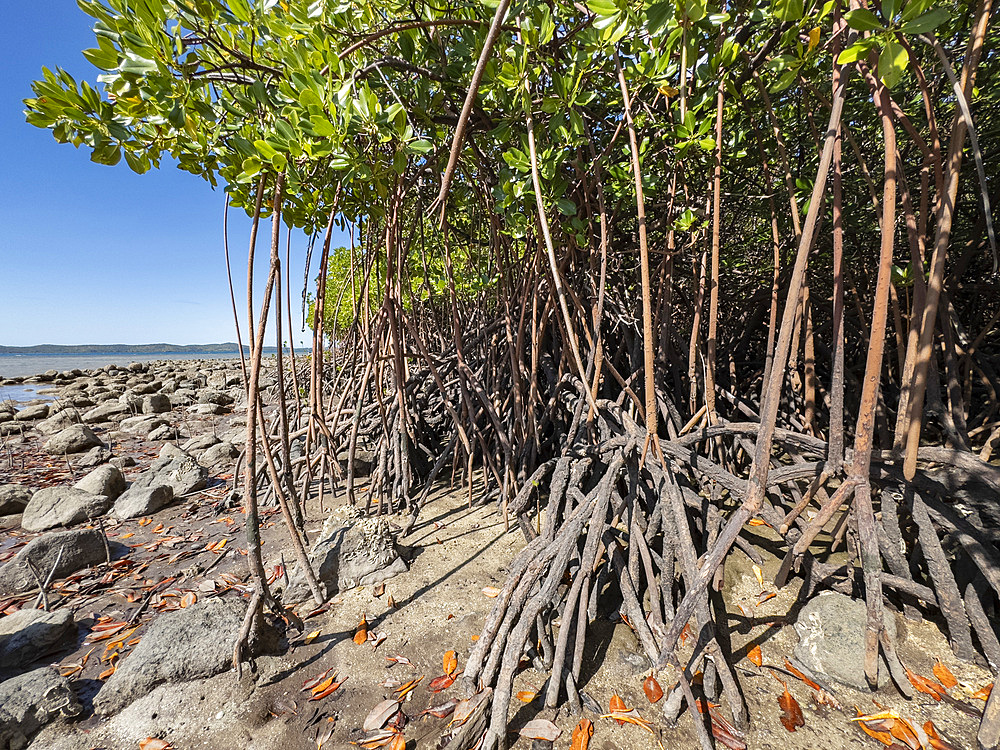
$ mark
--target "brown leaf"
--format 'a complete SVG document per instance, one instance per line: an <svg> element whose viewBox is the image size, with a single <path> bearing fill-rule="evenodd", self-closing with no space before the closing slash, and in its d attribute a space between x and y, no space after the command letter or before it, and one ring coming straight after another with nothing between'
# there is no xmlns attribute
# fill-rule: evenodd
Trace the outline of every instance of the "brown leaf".
<svg viewBox="0 0 1000 750"><path fill-rule="evenodd" d="M386 723L399 709L400 705L400 701L393 699L386 699L375 706L368 715L364 721L363 726L364 731L369 732L377 729L381 729Z"/></svg>
<svg viewBox="0 0 1000 750"><path fill-rule="evenodd" d="M314 677L303 682L302 691L310 690L312 689L322 682L327 679L328 675L334 670L330 668Z"/></svg>
<svg viewBox="0 0 1000 750"><path fill-rule="evenodd" d="M464 724L475 711L479 705L490 698L493 692L490 687L474 695L468 699L460 701L456 706L454 711L454 715L448 726L460 726Z"/></svg>
<svg viewBox="0 0 1000 750"><path fill-rule="evenodd" d="M892 723L889 730L891 735L902 742L904 746L910 748L910 750L921 750L921 743L916 734L907 722L902 719L895 719Z"/></svg>
<svg viewBox="0 0 1000 750"><path fill-rule="evenodd" d="M427 690L430 692L437 693L451 687L455 680L455 676L451 675L442 675L435 678L429 683Z"/></svg>
<svg viewBox="0 0 1000 750"><path fill-rule="evenodd" d="M572 738L572 742L570 750L588 750L589 741L594 733L594 727L592 722L585 718L580 720L573 732Z"/></svg>
<svg viewBox="0 0 1000 750"><path fill-rule="evenodd" d="M561 736L562 732L553 722L545 719L535 719L530 721L521 728L519 732L520 736L532 739L542 740L554 742Z"/></svg>
<svg viewBox="0 0 1000 750"><path fill-rule="evenodd" d="M336 726L336 718L332 716L331 717L327 717L326 722L318 729L316 737L316 744L317 750L322 750L323 745L331 739Z"/></svg>
<svg viewBox="0 0 1000 750"><path fill-rule="evenodd" d="M923 725L923 729L928 738L929 743L932 750L957 750L954 746L941 738L937 731L932 721L929 720Z"/></svg>
<svg viewBox="0 0 1000 750"><path fill-rule="evenodd" d="M622 713L627 712L630 710L619 695L616 693L612 695L609 704L610 713ZM624 720L616 719L619 726L624 726L625 722Z"/></svg>
<svg viewBox="0 0 1000 750"><path fill-rule="evenodd" d="M795 667L785 658L784 665L786 670L810 687L818 691L825 692L821 686L816 683Z"/></svg>
<svg viewBox="0 0 1000 750"><path fill-rule="evenodd" d="M181 608L185 608L194 604L197 602L197 595L193 591L189 591L183 595L180 600L180 604Z"/></svg>
<svg viewBox="0 0 1000 750"><path fill-rule="evenodd" d="M861 721L856 721L859 727L867 734L888 747L894 743L892 736L889 732L881 728L881 724L877 725L876 728L869 727L867 722ZM858 717L863 715L858 711Z"/></svg>
<svg viewBox="0 0 1000 750"><path fill-rule="evenodd" d="M972 697L985 701L989 699L994 683L991 682L978 690L972 694Z"/></svg>
<svg viewBox="0 0 1000 750"><path fill-rule="evenodd" d="M361 620L358 625L353 640L358 645L362 645L368 641L368 630L366 618L363 614Z"/></svg>
<svg viewBox="0 0 1000 750"><path fill-rule="evenodd" d="M335 681L330 680L328 685L326 685L324 689L320 690L318 688L314 688L313 693L309 700L314 701L320 700L328 696L334 692L347 680L346 676L343 680Z"/></svg>
<svg viewBox="0 0 1000 750"><path fill-rule="evenodd" d="M752 663L759 667L762 666L763 659L761 646L758 644L753 644L748 650L747 657Z"/></svg>
<svg viewBox="0 0 1000 750"><path fill-rule="evenodd" d="M431 715L440 718L445 718L454 712L459 702L457 699L450 699L450 700L440 705L428 708L421 712L418 716Z"/></svg>
<svg viewBox="0 0 1000 750"><path fill-rule="evenodd" d="M946 695L947 691L943 686L936 682L913 672L909 668L905 668L906 674L913 687L918 691L929 695L940 702L942 695Z"/></svg>
<svg viewBox="0 0 1000 750"><path fill-rule="evenodd" d="M404 665L413 666L409 659L397 654L398 655L384 657L390 663L387 668L392 666L395 664L400 664Z"/></svg>
<svg viewBox="0 0 1000 750"><path fill-rule="evenodd" d="M797 727L805 726L804 718L800 707L798 703L788 690L786 686L782 695L778 699L779 705L782 710L781 722L786 729L790 732L794 732Z"/></svg>
<svg viewBox="0 0 1000 750"><path fill-rule="evenodd" d="M384 594L385 590L385 586L384 582L379 582L374 588L373 592L375 597L380 597Z"/></svg>
<svg viewBox="0 0 1000 750"><path fill-rule="evenodd" d="M449 675L453 675L458 667L458 662L456 652L451 649L444 654L443 663L444 672Z"/></svg>
<svg viewBox="0 0 1000 750"><path fill-rule="evenodd" d="M138 741L140 750L171 750L172 746L166 741L159 738L147 737L146 739Z"/></svg>
<svg viewBox="0 0 1000 750"><path fill-rule="evenodd" d="M391 594L388 595L386 604L389 609L395 609L397 605L394 599Z"/></svg>
<svg viewBox="0 0 1000 750"><path fill-rule="evenodd" d="M402 733L396 733L389 745L389 750L405 750L406 744L404 737Z"/></svg>
<svg viewBox="0 0 1000 750"><path fill-rule="evenodd" d="M948 667L938 660L933 666L932 669L933 673L940 683L946 688L954 688L958 683L958 681Z"/></svg>
<svg viewBox="0 0 1000 750"><path fill-rule="evenodd" d="M643 683L643 690L649 702L655 704L663 697L663 691L657 680L650 674Z"/></svg>

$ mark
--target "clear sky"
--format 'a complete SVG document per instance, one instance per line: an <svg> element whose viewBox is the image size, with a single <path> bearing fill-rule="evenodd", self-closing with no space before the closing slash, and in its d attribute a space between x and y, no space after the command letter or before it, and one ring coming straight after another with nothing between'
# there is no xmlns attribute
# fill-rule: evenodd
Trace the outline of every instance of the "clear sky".
<svg viewBox="0 0 1000 750"><path fill-rule="evenodd" d="M72 0L36 0L4 4L4 23L0 25L0 47L3 63L0 78L0 327L0 345L148 343L213 343L235 340L222 241L223 192L194 176L166 165L160 170L136 176L123 162L113 168L90 162L89 152L56 142L50 133L24 122L22 99L32 96L30 82L41 76L41 66L65 68L79 80L85 78L93 84L98 73L83 57L80 50L95 46L90 20ZM240 212L231 212L229 236L238 306L245 312L240 290L245 289L248 219ZM296 344L310 335L300 332L299 306L306 240L300 236L293 238L292 285Z"/></svg>

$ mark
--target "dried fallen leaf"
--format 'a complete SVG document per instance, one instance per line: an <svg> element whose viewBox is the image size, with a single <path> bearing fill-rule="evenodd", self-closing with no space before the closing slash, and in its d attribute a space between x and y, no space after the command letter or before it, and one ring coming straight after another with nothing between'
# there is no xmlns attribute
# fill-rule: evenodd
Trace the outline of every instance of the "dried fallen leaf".
<svg viewBox="0 0 1000 750"><path fill-rule="evenodd" d="M397 605L394 599L391 594L388 595L386 604L389 609L395 609Z"/></svg>
<svg viewBox="0 0 1000 750"><path fill-rule="evenodd" d="M808 677L793 665L786 659L784 662L785 669L807 685L817 691L825 692L822 687Z"/></svg>
<svg viewBox="0 0 1000 750"><path fill-rule="evenodd" d="M453 675L458 667L458 662L456 652L451 649L444 654L443 663L444 672L449 675Z"/></svg>
<svg viewBox="0 0 1000 750"><path fill-rule="evenodd" d="M594 727L592 722L585 718L580 720L573 732L572 738L572 742L570 750L588 750L589 742L594 733Z"/></svg>
<svg viewBox="0 0 1000 750"><path fill-rule="evenodd" d="M317 750L322 750L323 745L331 739L336 726L336 718L331 716L332 717L327 717L326 722L317 730L316 741Z"/></svg>
<svg viewBox="0 0 1000 750"><path fill-rule="evenodd" d="M413 679L402 685L394 692L398 692L397 699L402 700L424 679L423 675L418 678Z"/></svg>
<svg viewBox="0 0 1000 750"><path fill-rule="evenodd" d="M364 731L369 732L377 729L381 729L386 723L399 709L401 704L399 700L391 699L386 699L375 706L368 715L364 721L363 726Z"/></svg>
<svg viewBox="0 0 1000 750"><path fill-rule="evenodd" d="M491 586L487 586L482 589L483 594L490 598L494 598L498 597L501 592L501 589Z"/></svg>
<svg viewBox="0 0 1000 750"><path fill-rule="evenodd" d="M933 750L957 750L954 745L942 739L936 729L932 721L928 720L923 726L924 733L927 735L930 746Z"/></svg>
<svg viewBox="0 0 1000 750"><path fill-rule="evenodd" d="M524 703L529 703L533 701L536 697L537 693L533 691L518 691L515 696L518 700Z"/></svg>
<svg viewBox="0 0 1000 750"><path fill-rule="evenodd" d="M610 713L624 713L630 710L626 705L621 697L616 693L612 695L609 704ZM626 722L620 719L616 719L619 726L623 726Z"/></svg>
<svg viewBox="0 0 1000 750"><path fill-rule="evenodd" d="M989 699L994 683L989 683L972 694L972 697L985 701Z"/></svg>
<svg viewBox="0 0 1000 750"><path fill-rule="evenodd" d="M389 750L405 750L406 744L405 739L402 733L397 733L392 739L389 745Z"/></svg>
<svg viewBox="0 0 1000 750"><path fill-rule="evenodd" d="M354 643L358 645L363 645L368 639L368 630L365 615L363 615L357 627L356 632L353 638Z"/></svg>
<svg viewBox="0 0 1000 750"><path fill-rule="evenodd" d="M763 587L763 580L762 569L756 564L752 564L752 570L756 579L761 587Z"/></svg>
<svg viewBox="0 0 1000 750"><path fill-rule="evenodd" d="M933 666L932 669L933 673L940 683L946 688L954 688L958 683L958 681L948 667L938 660Z"/></svg>
<svg viewBox="0 0 1000 750"><path fill-rule="evenodd" d="M116 667L113 663L108 669L102 672L98 675L98 679L103 681L109 678L116 672Z"/></svg>
<svg viewBox="0 0 1000 750"><path fill-rule="evenodd" d="M427 690L430 692L437 693L451 687L455 680L455 676L451 675L442 675L435 678L429 683Z"/></svg>
<svg viewBox="0 0 1000 750"><path fill-rule="evenodd" d="M194 604L197 602L197 595L193 591L189 591L181 597L179 604L181 608L185 608Z"/></svg>
<svg viewBox="0 0 1000 750"><path fill-rule="evenodd" d="M312 643L321 634L321 630L316 630L311 632L305 637L304 642L307 645Z"/></svg>
<svg viewBox="0 0 1000 750"><path fill-rule="evenodd" d="M941 696L947 693L946 689L943 686L936 682L913 672L909 668L905 668L906 674L913 687L918 691L929 695L940 702Z"/></svg>
<svg viewBox="0 0 1000 750"><path fill-rule="evenodd" d="M663 697L663 691L657 680L650 674L643 683L643 690L649 702L655 704Z"/></svg>
<svg viewBox="0 0 1000 750"><path fill-rule="evenodd" d="M449 716L455 711L456 707L460 702L456 699L451 699L437 706L431 707L426 709L419 714L419 716L431 715L440 718L445 718Z"/></svg>
<svg viewBox="0 0 1000 750"><path fill-rule="evenodd" d="M755 644L748 649L747 658L754 664L759 667L762 666L763 661L762 650L760 644Z"/></svg>
<svg viewBox="0 0 1000 750"><path fill-rule="evenodd" d="M169 742L159 738L147 737L146 739L138 741L140 750L171 750L172 746Z"/></svg>
<svg viewBox="0 0 1000 750"><path fill-rule="evenodd" d="M775 597L776 593L772 591L762 591L758 597L757 604L758 606Z"/></svg>
<svg viewBox="0 0 1000 750"><path fill-rule="evenodd" d="M374 588L373 592L375 597L380 597L384 594L385 590L385 586L384 582L379 582Z"/></svg>
<svg viewBox="0 0 1000 750"><path fill-rule="evenodd" d="M302 691L312 690L316 686L324 681L333 670L333 668L330 668L316 676L303 682Z"/></svg>
<svg viewBox="0 0 1000 750"><path fill-rule="evenodd" d="M554 742L561 736L562 732L553 722L545 719L535 719L530 721L521 728L519 732L520 736L532 739Z"/></svg>
<svg viewBox="0 0 1000 750"><path fill-rule="evenodd" d="M786 685L783 693L778 699L779 705L782 710L781 722L786 729L790 732L794 732L797 727L805 726L804 718L800 707L798 703L788 690Z"/></svg>
<svg viewBox="0 0 1000 750"><path fill-rule="evenodd" d="M856 709L858 716L852 719L864 732L878 741L887 746L894 744L894 740L883 719L878 715L866 716ZM870 723L875 723L875 726L869 726Z"/></svg>
<svg viewBox="0 0 1000 750"><path fill-rule="evenodd" d="M397 654L398 655L384 657L390 663L387 668L392 666L395 664L400 664L404 665L413 666L409 659Z"/></svg>

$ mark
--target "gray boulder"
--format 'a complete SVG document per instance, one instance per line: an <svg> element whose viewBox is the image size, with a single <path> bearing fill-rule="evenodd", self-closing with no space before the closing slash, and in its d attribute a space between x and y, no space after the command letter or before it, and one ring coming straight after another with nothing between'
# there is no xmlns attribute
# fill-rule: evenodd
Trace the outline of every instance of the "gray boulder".
<svg viewBox="0 0 1000 750"><path fill-rule="evenodd" d="M48 416L50 409L49 404L35 404L23 408L16 412L14 419L18 421L29 421L43 419Z"/></svg>
<svg viewBox="0 0 1000 750"><path fill-rule="evenodd" d="M161 393L153 393L144 397L142 401L142 410L144 414L157 414L171 411L171 403L169 397Z"/></svg>
<svg viewBox="0 0 1000 750"><path fill-rule="evenodd" d="M54 580L67 576L77 571L106 561L105 539L101 531L94 529L80 529L45 534L34 539L18 552L16 556L0 567L0 594L5 596L35 590L36 584L27 561L31 561L42 576L47 576L55 566Z"/></svg>
<svg viewBox="0 0 1000 750"><path fill-rule="evenodd" d="M124 419L119 426L120 430L127 433L145 436L160 426L167 424L167 421L161 417L153 415L143 415Z"/></svg>
<svg viewBox="0 0 1000 750"><path fill-rule="evenodd" d="M43 449L51 455L59 455L82 452L101 445L101 441L88 426L77 424L64 429L53 436L44 444Z"/></svg>
<svg viewBox="0 0 1000 750"><path fill-rule="evenodd" d="M74 408L64 409L42 421L37 424L36 428L42 435L49 436L53 435L73 425L81 423L81 418L78 411Z"/></svg>
<svg viewBox="0 0 1000 750"><path fill-rule="evenodd" d="M220 443L220 439L215 435L207 432L206 434L195 436L186 441L182 447L185 452L195 452L204 450Z"/></svg>
<svg viewBox="0 0 1000 750"><path fill-rule="evenodd" d="M234 648L246 610L246 603L239 599L215 599L197 603L184 609L162 615L154 620L140 642L131 653L120 662L117 669L93 699L96 712L103 716L114 714L161 684L188 681L212 676L231 668ZM273 653L278 647L279 633L265 622L260 634L250 645L252 654Z"/></svg>
<svg viewBox="0 0 1000 750"><path fill-rule="evenodd" d="M107 399L92 409L83 414L84 421L90 423L96 423L109 421L120 417L124 417L131 414L131 410L127 404L123 404L117 401L112 394L106 392Z"/></svg>
<svg viewBox="0 0 1000 750"><path fill-rule="evenodd" d="M361 585L373 585L407 571L407 566L400 556L386 520L382 518L366 518L350 505L336 510L325 522L322 531L310 549L309 556L313 569L329 595ZM296 566L291 576L285 598L289 601L296 601L309 595L310 591L301 570Z"/></svg>
<svg viewBox="0 0 1000 750"><path fill-rule="evenodd" d="M22 528L28 531L42 531L60 526L68 526L98 517L107 512L111 505L111 498L74 487L64 486L57 486L39 490L35 493L24 509L22 519Z"/></svg>
<svg viewBox="0 0 1000 750"><path fill-rule="evenodd" d="M18 484L5 484L0 486L0 516L3 516L21 513L31 498L32 494L32 490L27 486Z"/></svg>
<svg viewBox="0 0 1000 750"><path fill-rule="evenodd" d="M127 485L123 475L117 467L106 464L95 469L74 485L75 488L97 495L104 495L113 501L126 490Z"/></svg>
<svg viewBox="0 0 1000 750"><path fill-rule="evenodd" d="M20 667L31 663L76 641L76 627L71 613L66 609L57 610L50 612L38 609L23 609L0 619L0 663L7 667Z"/></svg>
<svg viewBox="0 0 1000 750"><path fill-rule="evenodd" d="M148 515L169 504L173 499L174 495L170 486L166 485L147 486L137 487L133 485L120 496L115 503L111 512L114 517L123 520Z"/></svg>
<svg viewBox="0 0 1000 750"><path fill-rule="evenodd" d="M209 415L220 415L224 414L228 411L227 407L218 404L210 403L199 403L187 407L187 412L191 414L202 416Z"/></svg>
<svg viewBox="0 0 1000 750"><path fill-rule="evenodd" d="M205 404L216 404L222 406L228 406L234 403L233 397L223 391L211 388L205 388L198 391L197 399L198 403Z"/></svg>
<svg viewBox="0 0 1000 750"><path fill-rule="evenodd" d="M199 462L208 468L213 469L223 466L227 466L240 455L240 449L231 443L223 441L209 447L199 456Z"/></svg>
<svg viewBox="0 0 1000 750"><path fill-rule="evenodd" d="M98 446L77 457L73 460L73 464L77 467L82 468L92 468L108 462L113 456L112 452L108 449L104 447Z"/></svg>
<svg viewBox="0 0 1000 750"><path fill-rule="evenodd" d="M27 747L32 737L43 727L60 717L70 718L80 714L81 706L68 681L54 667L43 667L0 683L0 750L21 750Z"/></svg>
<svg viewBox="0 0 1000 750"><path fill-rule="evenodd" d="M870 691L864 672L866 618L866 606L863 602L835 592L824 592L810 600L802 609L794 626L800 640L794 651L794 656L810 670L829 677L846 686L863 691ZM889 669L883 657L879 659L878 687L884 686L889 681ZM885 619L886 630L891 640L895 641L896 633L895 620L890 614Z"/></svg>
<svg viewBox="0 0 1000 750"><path fill-rule="evenodd" d="M181 436L178 428L172 425L165 424L150 432L146 438L150 441L158 441L175 440Z"/></svg>
<svg viewBox="0 0 1000 750"><path fill-rule="evenodd" d="M208 471L191 456L172 445L167 443L161 450L160 457L153 462L148 470L142 473L132 484L132 488L139 488L166 485L170 486L175 496L183 495L205 488L208 478Z"/></svg>

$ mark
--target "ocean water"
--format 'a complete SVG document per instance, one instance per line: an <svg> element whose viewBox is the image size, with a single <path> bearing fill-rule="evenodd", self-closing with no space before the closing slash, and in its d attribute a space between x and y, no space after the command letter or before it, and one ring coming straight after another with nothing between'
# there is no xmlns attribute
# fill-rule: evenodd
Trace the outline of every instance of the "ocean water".
<svg viewBox="0 0 1000 750"><path fill-rule="evenodd" d="M166 353L135 354L125 353L79 354L0 354L0 378L37 375L50 370L64 371L75 369L85 370L114 365L124 367L133 362L145 362L167 360L177 361L198 360L223 360L238 359L239 355L235 352L231 354L198 354Z"/></svg>

